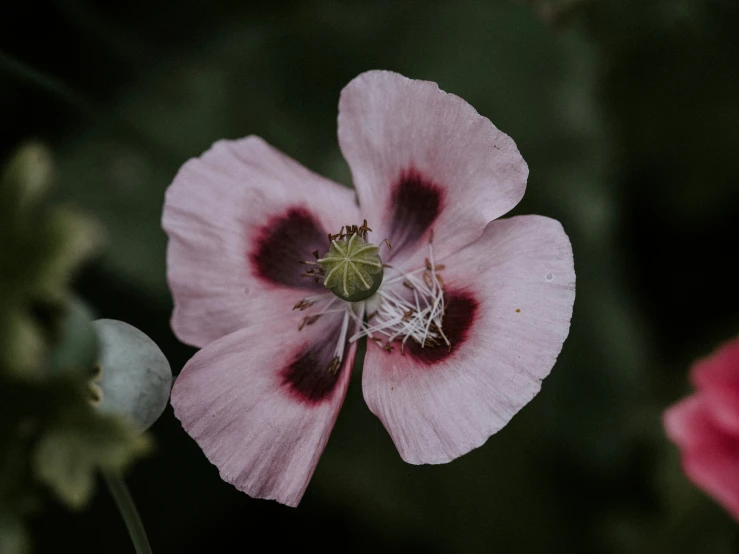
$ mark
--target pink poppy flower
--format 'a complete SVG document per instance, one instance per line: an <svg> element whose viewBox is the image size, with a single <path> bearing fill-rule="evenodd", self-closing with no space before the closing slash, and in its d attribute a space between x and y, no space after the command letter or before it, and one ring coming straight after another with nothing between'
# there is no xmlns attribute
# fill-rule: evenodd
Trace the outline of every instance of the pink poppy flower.
<svg viewBox="0 0 739 554"><path fill-rule="evenodd" d="M169 236L168 278L175 302L172 326L181 341L203 348L184 366L170 397L176 415L226 481L252 496L297 506L318 462L345 396L359 338L368 337L362 381L365 403L383 422L403 459L414 464L448 462L483 444L536 395L555 362L568 333L575 292L571 244L558 221L536 215L495 220L515 206L524 195L528 169L513 141L462 99L440 90L435 83L408 79L390 71L371 71L356 77L341 93L338 124L339 145L353 173L354 191L317 176L256 137L217 142L207 153L184 164L167 192L162 224Z"/></svg>
<svg viewBox="0 0 739 554"><path fill-rule="evenodd" d="M689 478L728 510L735 519L739 520L739 338L724 345L709 357L696 363L691 372L691 379L696 388L697 392L668 409L663 416L667 434L681 450L683 468Z"/></svg>

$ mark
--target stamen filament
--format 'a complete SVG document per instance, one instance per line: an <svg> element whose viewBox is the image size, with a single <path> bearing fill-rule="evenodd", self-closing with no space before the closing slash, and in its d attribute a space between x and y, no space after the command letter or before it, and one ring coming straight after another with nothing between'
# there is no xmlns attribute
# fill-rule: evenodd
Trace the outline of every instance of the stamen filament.
<svg viewBox="0 0 739 554"><path fill-rule="evenodd" d="M341 330L335 353L336 356L340 361L343 360L343 356L346 342L346 337L348 329L349 313L352 309L351 307L347 307L345 311L342 323Z"/></svg>
<svg viewBox="0 0 739 554"><path fill-rule="evenodd" d="M359 330L349 338L349 342L355 342L365 335L388 352L392 351L391 343L396 340L400 341L401 354L405 354L405 345L411 338L422 347L433 347L444 343L451 348L451 343L442 329L442 323L446 307L441 277L438 273L444 266L436 266L432 242L429 241L429 256L425 261L425 266L409 272L398 269L398 275L386 280L377 294L381 302L373 314L372 321L361 322ZM397 288L387 287L400 282L413 293L411 298L408 294L402 295ZM385 338L384 343L380 336Z"/></svg>

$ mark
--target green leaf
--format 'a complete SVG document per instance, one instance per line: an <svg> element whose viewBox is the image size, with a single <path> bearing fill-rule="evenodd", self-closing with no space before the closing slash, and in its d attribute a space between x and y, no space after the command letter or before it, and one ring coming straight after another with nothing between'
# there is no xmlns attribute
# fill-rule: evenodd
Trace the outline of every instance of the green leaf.
<svg viewBox="0 0 739 554"><path fill-rule="evenodd" d="M0 511L0 552L4 554L25 554L29 552L28 545L27 536L20 519L14 515Z"/></svg>
<svg viewBox="0 0 739 554"><path fill-rule="evenodd" d="M39 480L47 484L58 497L62 501L72 508L80 508L84 506L92 493L97 470L112 471L120 471L136 457L147 451L150 445L149 440L144 436L139 436L131 426L114 416L100 416L89 413L79 413L55 424L44 433L35 450L32 461L34 470Z"/></svg>
<svg viewBox="0 0 739 554"><path fill-rule="evenodd" d="M54 374L73 374L88 380L91 376L91 371L98 360L99 348L98 338L92 323L92 315L89 309L78 299L73 299L68 312L62 324L59 343L51 350L48 361L48 371Z"/></svg>

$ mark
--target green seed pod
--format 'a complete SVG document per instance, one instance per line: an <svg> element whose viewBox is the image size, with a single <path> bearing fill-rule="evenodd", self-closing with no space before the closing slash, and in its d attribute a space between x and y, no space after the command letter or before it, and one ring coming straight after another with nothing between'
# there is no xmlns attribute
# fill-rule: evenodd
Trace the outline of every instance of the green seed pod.
<svg viewBox="0 0 739 554"><path fill-rule="evenodd" d="M338 297L349 302L356 302L367 299L377 291L382 281L384 272L382 262L379 255L379 247L366 241L357 234L351 236L333 240L330 249L324 257L317 260L324 273L324 286L329 289Z"/></svg>
<svg viewBox="0 0 739 554"><path fill-rule="evenodd" d="M157 345L145 334L129 324L117 320L101 319L93 323L100 340L101 353L100 366L101 372L98 383L101 397L97 408L104 412L119 414L129 419L141 432L151 426L160 416L168 402L172 381L171 369L166 358Z"/></svg>

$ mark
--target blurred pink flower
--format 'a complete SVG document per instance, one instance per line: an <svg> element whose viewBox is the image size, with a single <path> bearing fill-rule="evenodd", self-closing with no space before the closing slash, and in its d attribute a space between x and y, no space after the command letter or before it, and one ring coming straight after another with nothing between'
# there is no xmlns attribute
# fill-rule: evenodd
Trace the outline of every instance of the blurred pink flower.
<svg viewBox="0 0 739 554"><path fill-rule="evenodd" d="M692 369L691 378L697 392L668 409L663 417L668 436L680 447L684 470L689 478L727 509L735 519L739 520L739 339L735 339L721 347L709 357L697 362Z"/></svg>
<svg viewBox="0 0 739 554"><path fill-rule="evenodd" d="M339 144L353 174L354 191L316 175L256 137L218 142L199 158L186 162L167 191L162 223L169 236L167 263L169 284L176 304L171 323L180 340L202 348L186 365L174 385L171 401L176 415L226 481L252 496L297 506L309 482L345 397L359 337L369 337L362 381L365 401L386 427L403 459L414 464L448 462L483 444L536 395L555 362L568 333L575 293L571 244L558 221L535 215L492 221L512 209L524 195L528 169L513 141L459 97L441 91L435 83L411 80L390 71L370 71L357 77L341 92L338 123ZM307 268L296 263L326 254L330 244L327 235L366 218L379 240L387 238L393 249L383 251L384 279L378 292L364 302L346 303L313 279L299 276Z"/></svg>

